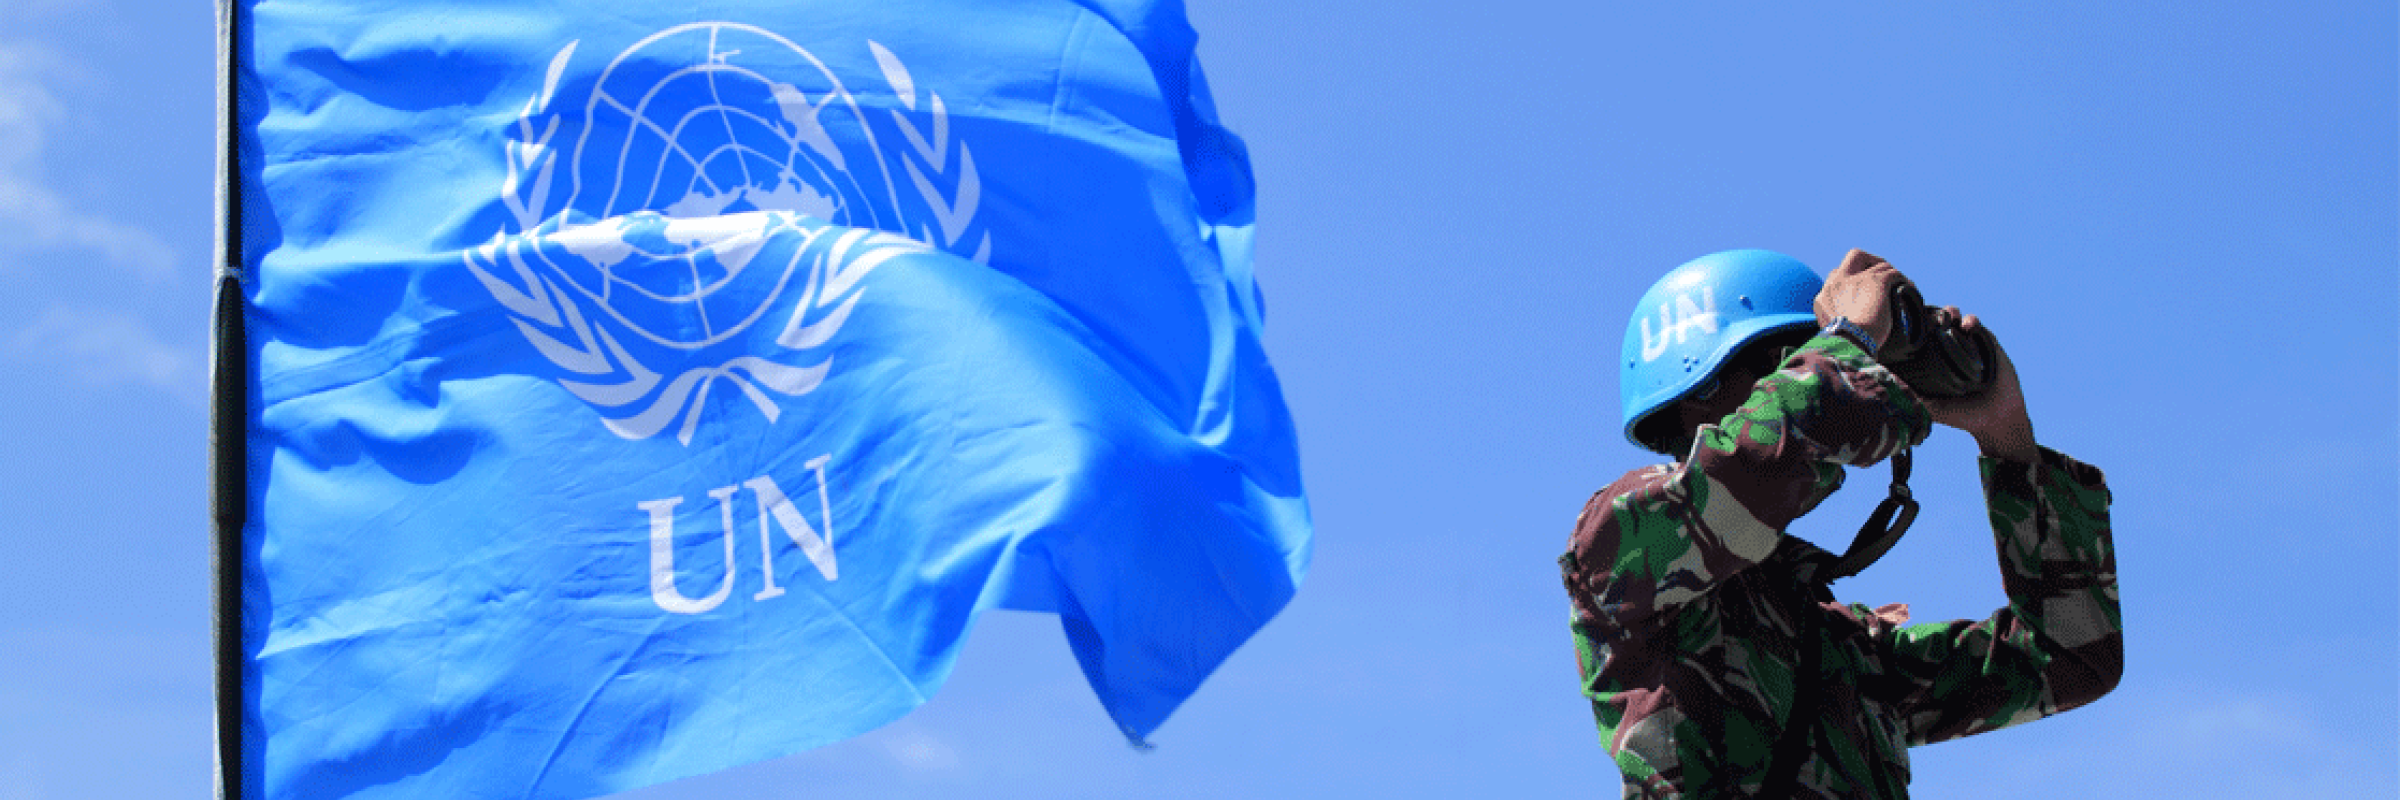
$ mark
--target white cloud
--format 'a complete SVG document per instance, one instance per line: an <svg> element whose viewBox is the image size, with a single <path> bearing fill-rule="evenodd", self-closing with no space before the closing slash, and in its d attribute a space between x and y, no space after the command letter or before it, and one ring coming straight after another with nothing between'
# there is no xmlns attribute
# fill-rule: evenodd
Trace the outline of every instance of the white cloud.
<svg viewBox="0 0 2400 800"><path fill-rule="evenodd" d="M2389 730L2357 730L2359 723L2326 705L2322 696L2274 686L2274 679L2263 679L2254 684L2235 686L2182 682L2131 690L2120 706L2113 695L2092 708L2111 709L2112 721L2091 731L2111 743L2061 755L2058 762L2082 765L2070 773L2098 776L2090 796L2371 797L2389 789L2391 763L2378 753L2390 742Z"/></svg>
<svg viewBox="0 0 2400 800"><path fill-rule="evenodd" d="M78 15L87 15L96 7L104 5L94 0L11 0L10 10L12 15L21 21L39 18Z"/></svg>
<svg viewBox="0 0 2400 800"><path fill-rule="evenodd" d="M11 249L58 248L87 251L99 255L104 262L127 270L146 281L157 282L169 276L173 265L173 253L163 240L141 229L75 210L43 186L8 175L0 175L0 229L12 230L22 237Z"/></svg>
<svg viewBox="0 0 2400 800"><path fill-rule="evenodd" d="M903 768L918 772L955 770L960 764L960 757L954 748L931 734L912 728L891 730L883 739L882 744L888 755Z"/></svg>
<svg viewBox="0 0 2400 800"><path fill-rule="evenodd" d="M0 174L12 174L29 169L37 163L46 138L45 129L63 117L64 106L43 83L41 77L61 71L62 63L45 50L30 46L0 43Z"/></svg>
<svg viewBox="0 0 2400 800"><path fill-rule="evenodd" d="M197 405L206 395L205 355L200 348L175 344L156 334L140 318L120 310L52 306L7 341L7 354L19 360L50 363L62 368L70 379L98 386L138 385L159 389L182 401Z"/></svg>
<svg viewBox="0 0 2400 800"><path fill-rule="evenodd" d="M63 250L97 255L100 261L151 283L162 281L173 272L173 250L160 238L140 228L77 207L42 181L43 155L50 131L65 118L67 106L52 90L50 83L76 74L73 67L44 48L0 42L0 229L10 234L0 238L0 272L34 252Z"/></svg>
<svg viewBox="0 0 2400 800"><path fill-rule="evenodd" d="M2230 697L2184 710L2181 718L2174 720L2174 734L2181 743L2190 746L2199 746L2212 741L2246 741L2266 749L2287 750L2313 749L2323 744L2326 737L2319 732L2320 726L2295 711L2292 702L2270 703L2255 697Z"/></svg>

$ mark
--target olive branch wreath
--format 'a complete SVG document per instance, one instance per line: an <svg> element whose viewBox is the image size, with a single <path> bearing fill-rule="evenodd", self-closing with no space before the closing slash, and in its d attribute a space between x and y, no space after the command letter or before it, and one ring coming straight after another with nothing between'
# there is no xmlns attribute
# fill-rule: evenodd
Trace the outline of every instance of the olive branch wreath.
<svg viewBox="0 0 2400 800"><path fill-rule="evenodd" d="M545 220L539 204L549 195L559 154L550 144L560 125L555 115L536 130L535 118L547 112L578 41L567 44L550 62L541 91L527 101L508 143L500 199L515 223L515 236L504 230L462 255L468 269L511 315L511 322L540 355L562 370L585 379L559 378L560 385L601 412L602 423L618 437L636 441L656 436L682 416L675 438L687 447L695 434L708 389L721 379L740 390L772 424L782 409L765 391L796 397L814 391L830 368L830 355L810 365L795 366L753 355L736 356L716 365L689 368L670 380L635 359L605 325L595 325L569 291L563 291L554 277L536 271L525 257L538 237L558 233L565 225L564 211ZM966 143L959 142L954 198L946 201L935 180L948 177L947 158L952 142L947 111L939 95L928 90L932 137L897 109L890 114L918 157L900 159L934 220L916 227L922 242L879 231L851 228L831 237L831 225L800 226L798 257L810 260L807 286L775 343L790 350L810 350L830 341L864 294L859 282L873 269L902 254L956 248L978 211L981 185ZM867 42L893 92L912 113L917 107L914 82L903 64L885 46ZM970 258L987 264L992 240L986 229Z"/></svg>

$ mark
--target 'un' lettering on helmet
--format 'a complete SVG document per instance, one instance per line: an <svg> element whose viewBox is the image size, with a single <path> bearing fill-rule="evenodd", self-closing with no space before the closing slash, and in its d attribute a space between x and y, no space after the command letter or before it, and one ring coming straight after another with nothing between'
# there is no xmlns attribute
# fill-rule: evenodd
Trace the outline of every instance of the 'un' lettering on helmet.
<svg viewBox="0 0 2400 800"><path fill-rule="evenodd" d="M1661 302L1658 307L1659 330L1654 333L1648 316L1639 320L1642 342L1642 355L1645 362L1654 360L1665 353L1671 343L1680 344L1686 342L1694 326L1708 334L1717 334L1720 329L1718 315L1714 303L1712 286L1701 286L1700 301L1695 303L1690 293L1678 294L1670 301Z"/></svg>

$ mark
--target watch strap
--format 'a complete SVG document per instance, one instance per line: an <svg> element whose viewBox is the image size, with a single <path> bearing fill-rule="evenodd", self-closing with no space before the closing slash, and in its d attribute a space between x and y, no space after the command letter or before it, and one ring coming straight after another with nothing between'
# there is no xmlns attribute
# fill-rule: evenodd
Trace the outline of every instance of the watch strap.
<svg viewBox="0 0 2400 800"><path fill-rule="evenodd" d="M1844 316L1837 316L1821 331L1821 335L1840 335L1848 337L1866 351L1870 358L1877 357L1878 345L1864 329L1849 320Z"/></svg>

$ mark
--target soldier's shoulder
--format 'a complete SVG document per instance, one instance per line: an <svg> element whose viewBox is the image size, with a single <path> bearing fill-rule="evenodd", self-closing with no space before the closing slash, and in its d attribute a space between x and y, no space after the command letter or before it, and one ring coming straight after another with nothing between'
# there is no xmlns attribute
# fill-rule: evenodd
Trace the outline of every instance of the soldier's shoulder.
<svg viewBox="0 0 2400 800"><path fill-rule="evenodd" d="M1604 524L1618 507L1657 489L1672 480L1673 464L1654 464L1630 470L1613 482L1593 493L1578 514L1574 528L1576 541L1588 540L1593 530Z"/></svg>
<svg viewBox="0 0 2400 800"><path fill-rule="evenodd" d="M1620 501L1638 497L1646 492L1654 491L1672 481L1677 465L1672 463L1661 463L1642 466L1628 471L1616 480L1596 492L1586 504L1586 514Z"/></svg>

